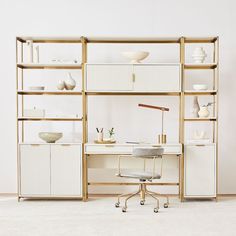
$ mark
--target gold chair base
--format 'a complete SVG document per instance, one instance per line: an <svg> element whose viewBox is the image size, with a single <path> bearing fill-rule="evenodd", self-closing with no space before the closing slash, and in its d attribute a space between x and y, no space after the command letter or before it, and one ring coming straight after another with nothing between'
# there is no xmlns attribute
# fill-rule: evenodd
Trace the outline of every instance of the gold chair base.
<svg viewBox="0 0 236 236"><path fill-rule="evenodd" d="M145 183L140 183L139 188L139 189L137 192L125 194L122 194L118 196L118 200L115 206L118 207L120 206L120 198L122 197L126 197L125 200L125 204L123 208L122 207L122 212L126 212L127 208L127 201L131 198L135 196L140 194L140 205L144 205L145 201L145 199L146 195L150 196L156 200L156 208L155 206L154 211L156 214L159 210L159 199L155 196L162 196L166 198L167 200L165 204L164 202L164 208L168 208L169 204L169 197L166 195L165 195L158 193L147 190L146 185Z"/></svg>

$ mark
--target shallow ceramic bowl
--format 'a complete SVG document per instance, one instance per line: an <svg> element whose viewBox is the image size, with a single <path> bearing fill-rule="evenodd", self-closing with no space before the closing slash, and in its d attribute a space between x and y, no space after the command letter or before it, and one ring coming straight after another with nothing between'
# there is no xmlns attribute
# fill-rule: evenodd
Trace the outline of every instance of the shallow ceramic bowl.
<svg viewBox="0 0 236 236"><path fill-rule="evenodd" d="M140 63L140 61L146 58L149 54L149 52L141 51L129 51L125 52L122 52L122 55L131 60L130 62L133 63Z"/></svg>
<svg viewBox="0 0 236 236"><path fill-rule="evenodd" d="M62 133L50 132L40 132L39 135L40 138L48 143L54 143L62 137L63 135Z"/></svg>
<svg viewBox="0 0 236 236"><path fill-rule="evenodd" d="M193 87L194 90L207 90L208 89L208 85L204 84L194 84Z"/></svg>
<svg viewBox="0 0 236 236"><path fill-rule="evenodd" d="M29 90L37 90L41 91L45 89L45 87L43 86L33 86L29 87Z"/></svg>

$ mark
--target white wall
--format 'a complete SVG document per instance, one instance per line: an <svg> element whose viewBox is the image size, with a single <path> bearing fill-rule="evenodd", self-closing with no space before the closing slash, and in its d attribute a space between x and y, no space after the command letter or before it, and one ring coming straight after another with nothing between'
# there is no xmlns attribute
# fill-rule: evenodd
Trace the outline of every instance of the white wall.
<svg viewBox="0 0 236 236"><path fill-rule="evenodd" d="M31 1L27 0L16 1L10 0L0 0L0 24L1 28L0 61L2 89L0 95L1 107L0 130L0 192L16 192L16 121L15 76L15 39L16 35L67 36L75 36L79 35L92 36L135 36L139 37L152 36L197 36L220 35L220 77L220 121L219 140L220 144L219 151L219 193L236 193L236 187L235 183L236 175L235 169L236 165L234 136L236 113L233 108L233 102L236 97L234 90L236 89L234 74L234 65L236 61L235 36L235 17L234 13L235 5L234 0L217 1L211 0L200 0L196 1L182 0L177 1L149 0L142 1L132 0L121 0L117 1L103 0L98 1L92 0L83 1L75 0L68 1L52 0Z"/></svg>

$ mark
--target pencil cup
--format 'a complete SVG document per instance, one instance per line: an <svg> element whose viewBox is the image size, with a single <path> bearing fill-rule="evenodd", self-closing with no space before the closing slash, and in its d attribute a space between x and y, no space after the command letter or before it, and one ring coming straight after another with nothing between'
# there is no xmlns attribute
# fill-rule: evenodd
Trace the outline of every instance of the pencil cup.
<svg viewBox="0 0 236 236"><path fill-rule="evenodd" d="M103 140L103 132L99 132L98 134L97 132L97 140L100 142L104 141Z"/></svg>

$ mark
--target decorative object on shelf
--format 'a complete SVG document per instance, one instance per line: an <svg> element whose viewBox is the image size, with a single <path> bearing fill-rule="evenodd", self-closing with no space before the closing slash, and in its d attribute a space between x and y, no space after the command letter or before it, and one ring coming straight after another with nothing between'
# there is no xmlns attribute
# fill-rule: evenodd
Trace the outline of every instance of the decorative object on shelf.
<svg viewBox="0 0 236 236"><path fill-rule="evenodd" d="M97 134L97 140L98 142L102 142L103 140L103 128L99 129L100 128L96 128Z"/></svg>
<svg viewBox="0 0 236 236"><path fill-rule="evenodd" d="M61 90L65 89L65 82L62 80L60 80L57 85L57 89L60 90Z"/></svg>
<svg viewBox="0 0 236 236"><path fill-rule="evenodd" d="M164 113L165 111L169 111L169 108L163 107L155 106L144 104L138 104L138 106L152 109L157 109L162 111L162 129L161 136L159 133L158 138L158 143L163 144L165 144L167 141L167 137L165 133L164 135Z"/></svg>
<svg viewBox="0 0 236 236"><path fill-rule="evenodd" d="M208 89L208 85L206 84L194 84L193 87L194 90L199 91L203 91Z"/></svg>
<svg viewBox="0 0 236 236"><path fill-rule="evenodd" d="M48 143L55 143L57 141L61 138L62 138L63 134L62 133L52 132L40 132L39 135L40 138Z"/></svg>
<svg viewBox="0 0 236 236"><path fill-rule="evenodd" d="M38 63L39 63L39 46L36 46L35 49L35 62Z"/></svg>
<svg viewBox="0 0 236 236"><path fill-rule="evenodd" d="M28 61L29 63L33 63L33 41L31 40L26 40L26 44L28 57Z"/></svg>
<svg viewBox="0 0 236 236"><path fill-rule="evenodd" d="M193 117L198 118L199 116L198 112L200 111L200 108L198 100L198 96L194 96L193 101L193 110L192 108Z"/></svg>
<svg viewBox="0 0 236 236"><path fill-rule="evenodd" d="M70 60L62 59L53 59L51 60L53 63L57 63L61 64L59 63L64 64L62 63L67 64L78 64L79 62L79 60L77 59Z"/></svg>
<svg viewBox="0 0 236 236"><path fill-rule="evenodd" d="M114 132L114 128L110 128L112 129L108 130L109 135L109 139L111 140L115 139L113 138L115 133Z"/></svg>
<svg viewBox="0 0 236 236"><path fill-rule="evenodd" d="M95 140L94 143L99 144L112 144L117 143L115 142L117 141L108 139L104 139L101 141Z"/></svg>
<svg viewBox="0 0 236 236"><path fill-rule="evenodd" d="M196 47L192 56L194 60L195 63L203 63L205 59L207 56L206 52L205 51L202 47L197 47L197 49Z"/></svg>
<svg viewBox="0 0 236 236"><path fill-rule="evenodd" d="M36 109L36 107L32 108L34 109L24 109L23 116L26 117L45 117L45 110L43 109Z"/></svg>
<svg viewBox="0 0 236 236"><path fill-rule="evenodd" d="M43 86L31 86L30 85L29 90L42 91L46 88Z"/></svg>
<svg viewBox="0 0 236 236"><path fill-rule="evenodd" d="M65 81L65 89L68 90L73 90L75 88L76 84L76 82L73 78L70 72L68 74L69 78L66 80Z"/></svg>
<svg viewBox="0 0 236 236"><path fill-rule="evenodd" d="M194 140L205 139L206 135L206 132L204 131L200 131L196 130L193 132L193 136Z"/></svg>
<svg viewBox="0 0 236 236"><path fill-rule="evenodd" d="M215 103L211 102L206 105L201 106L199 111L198 114L200 118L205 118L209 117L210 113L208 109L208 107L214 104Z"/></svg>
<svg viewBox="0 0 236 236"><path fill-rule="evenodd" d="M142 59L143 61L149 54L149 52L141 51L128 51L126 52L122 52L122 55L131 60L130 63L140 63Z"/></svg>

